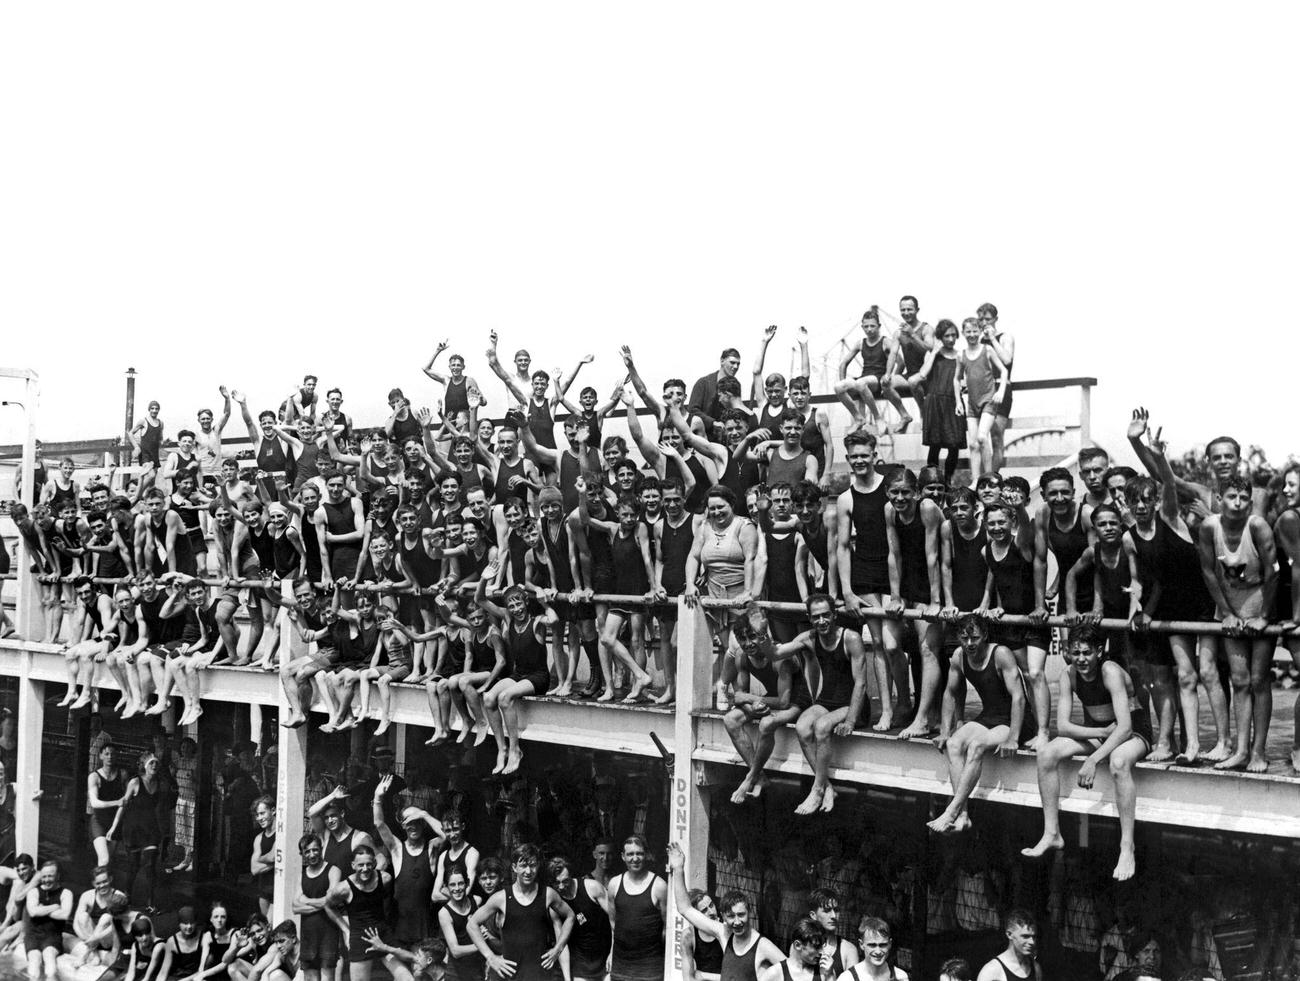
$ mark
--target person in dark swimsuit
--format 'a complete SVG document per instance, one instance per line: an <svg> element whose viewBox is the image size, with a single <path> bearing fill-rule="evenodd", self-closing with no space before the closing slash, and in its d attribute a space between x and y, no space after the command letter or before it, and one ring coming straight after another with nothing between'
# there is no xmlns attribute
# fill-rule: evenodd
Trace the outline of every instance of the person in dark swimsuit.
<svg viewBox="0 0 1300 981"><path fill-rule="evenodd" d="M346 915L349 928L347 947L350 976L356 981L369 981L374 963L382 954L368 947L365 935L370 929L378 929L386 939L389 934L387 911L392 891L392 880L388 874L377 870L375 849L369 845L361 845L354 849L352 856L352 874L345 878L333 892L334 898L341 903Z"/></svg>
<svg viewBox="0 0 1300 981"><path fill-rule="evenodd" d="M550 981L558 974L559 954L568 942L575 923L574 911L553 888L538 884L540 852L533 844L521 844L514 848L511 859L516 881L489 896L470 919L469 937L487 963L489 979L504 979L503 968L513 968L510 981ZM500 933L502 944L500 954L492 950L482 928L498 916L502 916ZM551 914L559 918L561 927L552 934Z"/></svg>
<svg viewBox="0 0 1300 981"><path fill-rule="evenodd" d="M314 834L308 833L301 837L298 845L302 861L300 889L292 904L292 912L299 917L301 926L300 955L305 981L318 981L323 973L332 980L340 955L342 923L329 905L329 897L343 879L341 869L325 862L321 839Z"/></svg>
<svg viewBox="0 0 1300 981"><path fill-rule="evenodd" d="M1010 648L1027 679L1036 717L1046 719L1050 712L1050 695L1045 672L1047 654L1050 647L1050 628L1043 626L1014 626L998 623L1003 614L1027 615L1036 621L1034 605L1036 562L1033 540L1033 525L1026 515L998 501L985 509L985 531L988 543L982 554L989 570L985 596L980 608L994 623L989 632L992 643ZM1031 748L1038 749L1046 742L1046 730L1040 732ZM1087 599L1091 604L1091 587Z"/></svg>
<svg viewBox="0 0 1300 981"><path fill-rule="evenodd" d="M684 977L693 981L713 981L721 976L723 961L723 946L713 934L701 933L699 929L692 926L681 933L683 957L691 970L683 969ZM719 917L713 897L701 889L689 889L688 896L691 908L713 921L718 921Z"/></svg>
<svg viewBox="0 0 1300 981"><path fill-rule="evenodd" d="M463 867L454 864L447 874L445 880L445 888L449 898L438 911L437 919L448 950L447 970L453 981L483 981L486 964L483 956L470 938L468 924L482 901L469 891L468 875Z"/></svg>
<svg viewBox="0 0 1300 981"><path fill-rule="evenodd" d="M819 968L822 979L835 979L859 962L860 956L858 949L852 941L843 938L838 934L841 912L841 896L835 888L823 887L813 890L809 898L808 916L825 930L826 942L822 950Z"/></svg>
<svg viewBox="0 0 1300 981"><path fill-rule="evenodd" d="M229 975L224 963L225 955L233 943L235 931L230 923L229 911L224 902L217 900L210 905L208 929L204 930L201 938L202 948L202 955L200 963L200 977L214 981L228 981Z"/></svg>
<svg viewBox="0 0 1300 981"><path fill-rule="evenodd" d="M673 891L677 911L701 934L706 934L722 945L722 955L719 973L723 981L756 981L757 977L785 958L777 944L758 933L748 897L737 890L728 891L721 898L722 920L710 918L692 904L686 889L684 870L687 857L678 844L674 842L667 847L669 886Z"/></svg>
<svg viewBox="0 0 1300 981"><path fill-rule="evenodd" d="M508 675L500 679L483 695L483 708L497 743L498 753L493 773L507 775L516 771L522 762L517 699L546 693L548 680L545 631L558 625L559 619L553 608L546 606L540 616L532 616L529 611L528 594L523 586L515 585L506 590L503 607L487 599L487 582L495 576L497 569L489 567L477 586L474 602L499 624L506 649Z"/></svg>
<svg viewBox="0 0 1300 981"><path fill-rule="evenodd" d="M276 833L275 828L275 799L269 796L262 796L255 801L253 807L253 818L259 830L254 838L250 862L250 870L260 909L263 915L267 915L274 900L274 878Z"/></svg>
<svg viewBox="0 0 1300 981"><path fill-rule="evenodd" d="M787 958L767 968L759 977L759 981L821 981L820 967L821 955L826 943L825 931L816 921L808 917L798 919L791 931L790 948Z"/></svg>
<svg viewBox="0 0 1300 981"><path fill-rule="evenodd" d="M355 611L337 610L338 618L332 626L336 649L340 657L326 677L334 690L334 714L320 729L327 732L353 728L359 722L351 710L353 699L359 686L364 684L363 677L378 646L381 630L377 616L376 594L372 592L357 592Z"/></svg>
<svg viewBox="0 0 1300 981"><path fill-rule="evenodd" d="M796 720L813 702L805 677L805 654L801 649L779 659L762 611L754 606L734 623L730 646L724 655L717 685L724 694L729 705L722 723L749 771L729 799L737 805L761 794L765 783L763 768L775 749L776 731ZM758 680L763 694L751 691L750 680Z"/></svg>
<svg viewBox="0 0 1300 981"><path fill-rule="evenodd" d="M1024 909L1014 909L1005 914L1005 935L1008 941L1005 950L984 965L977 976L977 981L1041 981L1043 976L1041 966L1037 964L1035 957L1037 950L1038 931L1032 915Z"/></svg>
<svg viewBox="0 0 1300 981"><path fill-rule="evenodd" d="M271 931L271 949L258 965L260 977L268 981L295 981L301 969L305 973L297 927L292 920L284 920Z"/></svg>
<svg viewBox="0 0 1300 981"><path fill-rule="evenodd" d="M891 928L885 920L870 916L862 916L859 926L859 938L864 956L848 969L837 974L823 974L823 977L837 981L909 981L909 974L888 962L893 949ZM964 980L969 981L969 973Z"/></svg>
<svg viewBox="0 0 1300 981"><path fill-rule="evenodd" d="M1151 751L1153 737L1151 719L1128 672L1116 660L1104 659L1106 636L1092 624L1074 629L1068 642L1073 664L1060 675L1057 714L1057 736L1037 753L1038 779L1044 817L1044 833L1037 844L1021 852L1032 859L1065 846L1059 827L1060 768L1077 754L1087 754L1077 778L1080 788L1091 789L1097 766L1108 762L1114 785L1120 828L1120 858L1112 876L1122 882L1135 874L1133 835L1136 797L1132 768ZM1073 724L1071 714L1076 693L1083 708L1083 725Z"/></svg>
<svg viewBox="0 0 1300 981"><path fill-rule="evenodd" d="M121 807L106 837L110 841L120 839L129 854L125 883L133 904L139 908L151 908L154 903L154 890L163 836L163 804L164 788L159 776L160 760L152 753L146 753L139 761L140 774L128 782Z"/></svg>
<svg viewBox="0 0 1300 981"><path fill-rule="evenodd" d="M656 981L663 977L664 921L667 902L667 884L648 868L646 842L640 835L631 835L623 842L622 857L626 872L611 879L609 887L614 913L611 978L620 981Z"/></svg>
<svg viewBox="0 0 1300 981"><path fill-rule="evenodd" d="M566 856L555 856L549 863L550 880L559 895L572 909L574 914L574 927L569 939L570 973L573 981L603 981L612 943L612 930L610 901L604 887L592 878L576 876L572 861Z"/></svg>
<svg viewBox="0 0 1300 981"><path fill-rule="evenodd" d="M82 963L108 967L116 962L121 953L121 940L115 918L126 910L127 900L125 894L114 888L111 873L107 867L99 866L92 871L91 887L79 897L70 926L78 941L72 952Z"/></svg>
<svg viewBox="0 0 1300 981"><path fill-rule="evenodd" d="M202 939L200 935L197 913L194 907L186 905L180 908L177 915L177 931L165 942L162 967L159 973L160 978L188 979L199 972L203 951Z"/></svg>
<svg viewBox="0 0 1300 981"><path fill-rule="evenodd" d="M32 981L56 981L56 957L63 952L63 931L69 927L74 911L74 894L62 885L60 878L60 868L57 862L47 861L39 868L36 888L29 889L25 897L25 928L24 939L27 961L27 977Z"/></svg>
<svg viewBox="0 0 1300 981"><path fill-rule="evenodd" d="M808 797L795 809L797 815L808 815L818 811L829 812L834 806L835 792L829 778L832 736L847 736L864 723L864 708L868 708L866 652L859 632L836 624L834 603L826 594L814 594L808 598L806 606L812 629L801 633L793 642L777 647L777 658L800 655L808 666L809 676L815 678L816 699L798 718L795 729L803 753L814 773L814 781Z"/></svg>
<svg viewBox="0 0 1300 981"><path fill-rule="evenodd" d="M952 658L944 701L941 731L934 744L946 754L954 796L945 810L927 825L933 832L962 832L972 825L966 810L970 795L978 782L986 752L996 752L999 756L1013 755L1019 746L1038 732L1020 669L1012 652L1003 645L990 643L985 622L978 616L970 613L957 622L961 646ZM966 684L975 689L982 707L980 715L957 728L958 700L964 700Z"/></svg>
<svg viewBox="0 0 1300 981"><path fill-rule="evenodd" d="M131 429L131 435L136 442L138 463L143 466L152 466L160 469L162 465L161 453L164 431L164 425L159 417L160 407L159 402L151 401L147 407L148 416Z"/></svg>

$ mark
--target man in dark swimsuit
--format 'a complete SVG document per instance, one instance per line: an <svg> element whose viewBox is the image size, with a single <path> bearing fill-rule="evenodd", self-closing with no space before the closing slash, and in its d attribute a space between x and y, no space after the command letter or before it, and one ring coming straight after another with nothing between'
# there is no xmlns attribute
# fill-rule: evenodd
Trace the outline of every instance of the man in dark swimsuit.
<svg viewBox="0 0 1300 981"><path fill-rule="evenodd" d="M712 919L695 909L687 893L684 871L686 857L680 846L674 842L668 845L668 871L677 911L697 930L714 937L723 946L721 981L755 981L758 975L784 959L784 955L776 944L759 934L750 911L749 899L742 893L733 889L723 895L721 901L722 921Z"/></svg>
<svg viewBox="0 0 1300 981"><path fill-rule="evenodd" d="M623 859L626 871L611 880L609 890L615 911L611 981L656 981L663 977L663 931L667 894L667 884L647 867L646 843L640 836L634 835L626 839L623 846Z"/></svg>
<svg viewBox="0 0 1300 981"><path fill-rule="evenodd" d="M861 723L863 707L867 700L867 678L866 655L860 633L853 629L836 626L833 600L823 594L814 594L807 599L808 618L813 627L777 649L777 658L800 655L808 663L810 676L814 663L819 684L815 701L799 716L795 727L802 751L814 773L814 782L808 797L795 809L797 815L808 815L818 811L829 812L833 808L835 795L829 779L831 736L848 736Z"/></svg>
<svg viewBox="0 0 1300 981"><path fill-rule="evenodd" d="M565 856L557 856L550 861L552 883L560 896L574 911L574 926L569 940L570 970L573 981L603 981L612 943L612 909L609 898L602 884L591 878L575 876L572 860Z"/></svg>
<svg viewBox="0 0 1300 981"><path fill-rule="evenodd" d="M516 881L490 895L471 918L469 936L496 977L508 977L515 981L546 981L552 977L558 964L560 952L567 944L575 922L574 911L552 887L539 885L538 878L541 858L539 850L530 843L515 846L511 859ZM482 928L495 921L501 915L501 952L492 950ZM560 926L552 941L551 914L559 918Z"/></svg>
<svg viewBox="0 0 1300 981"><path fill-rule="evenodd" d="M981 968L976 981L1041 981L1042 971L1035 959L1037 948L1037 928L1031 914L1021 909L1013 909L1006 915L1005 932L1008 942L1004 952L989 961Z"/></svg>
<svg viewBox="0 0 1300 981"><path fill-rule="evenodd" d="M1014 656L1007 647L989 643L986 625L978 615L968 614L959 621L958 630L961 646L952 656L943 704L941 730L934 744L947 755L950 780L954 795L945 811L926 825L933 831L943 833L965 831L972 825L966 811L969 798L980 778L985 754L1014 755L1020 743L1037 733L1024 682ZM981 703L981 715L957 727L959 697L964 702L967 685L975 689Z"/></svg>

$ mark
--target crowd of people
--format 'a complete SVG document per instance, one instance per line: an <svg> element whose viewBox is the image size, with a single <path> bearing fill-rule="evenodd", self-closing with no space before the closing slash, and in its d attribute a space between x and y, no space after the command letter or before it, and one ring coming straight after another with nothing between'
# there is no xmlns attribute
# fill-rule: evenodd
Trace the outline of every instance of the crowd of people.
<svg viewBox="0 0 1300 981"><path fill-rule="evenodd" d="M807 332L799 328L800 376L765 372L766 351L778 328L764 330L746 394L735 347L692 386L674 377L652 390L626 345L607 401L592 386L568 396L589 355L568 371L535 370L527 349L502 364L494 331L485 360L509 408L496 420L465 359L440 343L423 372L439 389L420 410L396 387L382 426L355 428L337 387L320 396L313 374L253 418L246 393L221 386L221 414L204 408L168 452L158 403L131 434L144 473L127 481L110 472L81 487L71 460L34 474L39 503L10 510L44 594L44 639L67 641L68 708L89 705L104 674L115 678L121 717L165 714L179 698L182 723L202 715L202 671L219 663L279 669L291 709L280 724L295 728L323 710L325 732L350 729L373 716L387 730L395 683L425 687L435 743L494 741L494 774L509 777L521 766L519 699L545 695L666 704L673 702L677 600L705 605L718 653L718 697L746 773L731 799L738 805L761 794L777 727L791 723L815 777L798 815L832 811L836 794L829 777L832 741L860 728L934 740L947 757L954 797L930 828L955 835L970 827L967 804L988 754L1036 751L1044 806L1043 837L1024 852L1039 857L1064 846L1057 821L1061 766L1081 754L1080 786L1110 768L1123 832L1114 878L1133 876L1134 764L1142 759L1263 772L1271 710L1272 621L1293 629L1300 613L1290 562L1300 553L1300 470L1249 474L1236 439L1209 442L1207 484L1179 477L1144 409L1134 411L1128 439L1146 474L1113 463L1101 447L1082 447L1074 471L1051 466L1036 481L1003 473L1017 344L989 303L961 322L922 323L916 298L904 296L897 330L886 331L876 307L863 314L861 343L847 347L833 389L852 421L837 447L827 409L814 405ZM884 431L906 432L918 417L928 457L919 472L880 460L876 441ZM1053 609L1071 624L1054 710L1047 672ZM225 453L221 440L236 406L252 443L248 460ZM280 617L291 620L296 643L280 658ZM1201 698L1210 708L1214 742L1201 745ZM1183 632L1151 631L1153 620L1185 624ZM975 689L981 710L966 718L967 689ZM629 437L604 432L617 413ZM1101 621L1123 621L1129 629L1101 631ZM1194 628L1217 620L1223 636Z"/></svg>

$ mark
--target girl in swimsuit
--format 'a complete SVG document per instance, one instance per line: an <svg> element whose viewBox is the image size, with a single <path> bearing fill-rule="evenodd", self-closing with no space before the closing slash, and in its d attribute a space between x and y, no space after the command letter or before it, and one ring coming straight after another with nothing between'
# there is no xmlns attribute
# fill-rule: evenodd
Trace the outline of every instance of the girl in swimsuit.
<svg viewBox="0 0 1300 981"><path fill-rule="evenodd" d="M1006 368L993 350L982 342L982 331L977 318L966 318L961 329L967 345L958 358L954 387L959 406L964 406L972 472L978 476L984 472L984 466L992 468L993 460L992 431L997 418L998 409L1007 393L1008 373ZM966 398L962 400L961 389L966 388Z"/></svg>

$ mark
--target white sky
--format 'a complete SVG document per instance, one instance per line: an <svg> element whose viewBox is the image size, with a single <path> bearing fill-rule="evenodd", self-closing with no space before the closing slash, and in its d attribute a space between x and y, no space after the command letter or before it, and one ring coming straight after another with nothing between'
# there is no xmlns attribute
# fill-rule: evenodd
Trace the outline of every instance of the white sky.
<svg viewBox="0 0 1300 981"><path fill-rule="evenodd" d="M506 355L526 344L547 369L591 350L598 359L583 375L605 394L617 375L616 345L631 341L647 379L703 374L733 342L748 360L764 324L808 325L820 353L872 302L894 312L900 293L918 294L925 319L960 318L991 299L1019 339L1018 378L1096 375L1095 435L1114 446L1132 404L1150 405L1176 450L1227 429L1279 456L1300 445L1292 429L1297 130L1296 4L1015 4L169 4L7 4L0 8L0 363L42 373L41 434L50 440L110 435L120 425L125 367L139 370L138 407L157 397L172 434L225 383L248 390L257 408L281 398L307 369L342 387L354 416L377 422L389 387L400 384L421 405L432 391L419 370L437 338L448 335L486 385L485 334L496 326ZM21 413L0 408L0 443L20 439ZM771 367L788 369L788 335L778 336Z"/></svg>

